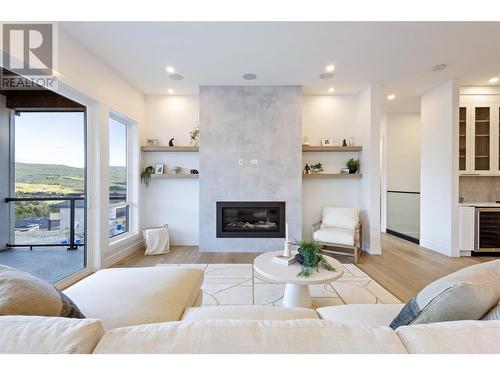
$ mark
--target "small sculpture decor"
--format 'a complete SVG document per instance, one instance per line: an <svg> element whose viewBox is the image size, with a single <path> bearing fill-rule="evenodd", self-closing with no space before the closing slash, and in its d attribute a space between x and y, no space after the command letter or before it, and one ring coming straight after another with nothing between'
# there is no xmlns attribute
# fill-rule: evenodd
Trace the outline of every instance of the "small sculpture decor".
<svg viewBox="0 0 500 375"><path fill-rule="evenodd" d="M295 257L295 259L298 263L302 265L302 269L297 275L297 276L306 278L311 276L314 271L319 272L320 268L330 271L336 271L320 253L321 248L318 243L314 241L310 241L302 240L303 241L298 241L294 244L298 246L298 253Z"/></svg>
<svg viewBox="0 0 500 375"><path fill-rule="evenodd" d="M196 175L199 174L199 171L195 169L191 169L190 172L190 174Z"/></svg>
<svg viewBox="0 0 500 375"><path fill-rule="evenodd" d="M311 172L311 168L307 163L304 168L304 174L310 174Z"/></svg>
<svg viewBox="0 0 500 375"><path fill-rule="evenodd" d="M168 147L173 147L175 146L174 142L174 138L171 138L169 141L168 145L170 146Z"/></svg>
<svg viewBox="0 0 500 375"><path fill-rule="evenodd" d="M343 147L347 147L347 143L346 139L343 139L342 147L343 145Z"/></svg>

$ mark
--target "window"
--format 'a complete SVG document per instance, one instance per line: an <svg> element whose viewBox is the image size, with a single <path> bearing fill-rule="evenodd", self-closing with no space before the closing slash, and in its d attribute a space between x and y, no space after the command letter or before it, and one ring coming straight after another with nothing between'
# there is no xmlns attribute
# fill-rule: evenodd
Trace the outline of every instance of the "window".
<svg viewBox="0 0 500 375"><path fill-rule="evenodd" d="M0 252L0 263L29 272L47 281L54 283L86 268L85 230L86 226L86 153L85 148L86 126L85 111L60 111L42 108L35 111L18 110L10 119L10 131L12 139L10 153L11 163L10 168L1 171L1 182L10 180L8 204L1 207L2 215L2 241L0 251L5 246L8 250ZM6 121L0 126L5 126Z"/></svg>
<svg viewBox="0 0 500 375"><path fill-rule="evenodd" d="M128 196L128 155L127 151L128 147L128 127L126 123L112 116L109 120L109 238L120 235L129 231L130 223Z"/></svg>

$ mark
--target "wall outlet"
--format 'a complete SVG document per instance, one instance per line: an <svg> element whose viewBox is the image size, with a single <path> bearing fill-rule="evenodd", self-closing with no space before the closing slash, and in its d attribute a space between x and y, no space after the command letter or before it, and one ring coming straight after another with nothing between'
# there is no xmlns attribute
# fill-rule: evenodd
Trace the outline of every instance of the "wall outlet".
<svg viewBox="0 0 500 375"><path fill-rule="evenodd" d="M252 164L258 164L258 159L251 159L250 162Z"/></svg>
<svg viewBox="0 0 500 375"><path fill-rule="evenodd" d="M243 166L244 162L244 160L243 159L239 159L238 162L239 166Z"/></svg>

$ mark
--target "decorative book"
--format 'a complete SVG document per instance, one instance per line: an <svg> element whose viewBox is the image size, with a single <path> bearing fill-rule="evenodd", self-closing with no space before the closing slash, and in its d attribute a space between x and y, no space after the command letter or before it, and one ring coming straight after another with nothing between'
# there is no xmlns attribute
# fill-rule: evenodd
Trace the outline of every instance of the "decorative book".
<svg viewBox="0 0 500 375"><path fill-rule="evenodd" d="M293 256L289 257L282 255L277 255L279 256L275 256L272 261L275 263L284 265L288 265L292 264L295 260L295 259Z"/></svg>

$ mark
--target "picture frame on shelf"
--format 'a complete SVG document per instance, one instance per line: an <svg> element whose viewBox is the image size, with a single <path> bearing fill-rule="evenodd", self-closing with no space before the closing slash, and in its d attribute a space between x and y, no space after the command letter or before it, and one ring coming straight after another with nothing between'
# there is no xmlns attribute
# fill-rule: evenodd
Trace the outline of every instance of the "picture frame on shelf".
<svg viewBox="0 0 500 375"><path fill-rule="evenodd" d="M155 174L164 174L164 164L163 164L160 163L155 165Z"/></svg>
<svg viewBox="0 0 500 375"><path fill-rule="evenodd" d="M328 147L333 146L333 142L332 138L321 138L321 146Z"/></svg>

